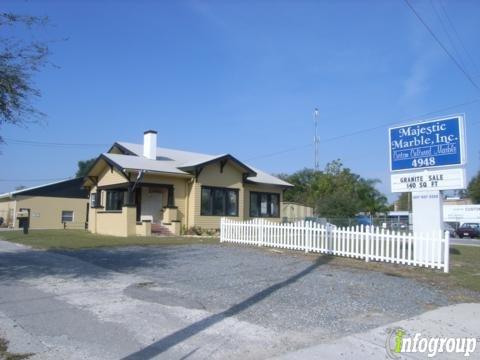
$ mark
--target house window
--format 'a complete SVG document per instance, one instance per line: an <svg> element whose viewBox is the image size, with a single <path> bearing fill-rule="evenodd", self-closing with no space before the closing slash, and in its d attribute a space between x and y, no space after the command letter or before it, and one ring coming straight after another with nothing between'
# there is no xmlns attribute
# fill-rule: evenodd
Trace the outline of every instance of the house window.
<svg viewBox="0 0 480 360"><path fill-rule="evenodd" d="M97 204L97 193L91 193L90 196L90 206L91 208L95 208L100 204Z"/></svg>
<svg viewBox="0 0 480 360"><path fill-rule="evenodd" d="M279 217L279 210L280 194L276 193L250 192L250 217Z"/></svg>
<svg viewBox="0 0 480 360"><path fill-rule="evenodd" d="M122 210L122 208L124 201L124 192L122 191L110 190L111 191L106 191L106 203L105 210L108 211L115 211Z"/></svg>
<svg viewBox="0 0 480 360"><path fill-rule="evenodd" d="M238 189L233 189L214 187L210 187L202 186L201 197L201 216L238 216L238 201L239 193Z"/></svg>
<svg viewBox="0 0 480 360"><path fill-rule="evenodd" d="M73 222L74 212L69 210L63 210L61 214L61 221L62 223L69 222Z"/></svg>

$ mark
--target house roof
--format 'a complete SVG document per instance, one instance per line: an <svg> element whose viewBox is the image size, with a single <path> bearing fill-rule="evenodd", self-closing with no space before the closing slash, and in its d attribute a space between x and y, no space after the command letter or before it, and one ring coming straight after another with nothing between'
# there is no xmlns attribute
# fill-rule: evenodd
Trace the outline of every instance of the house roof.
<svg viewBox="0 0 480 360"><path fill-rule="evenodd" d="M247 181L259 184L266 184L284 186L292 186L292 185L276 177L245 164L229 154L212 155L158 147L156 151L156 160L147 159L143 155L143 145L124 142L116 142L113 147L118 146L126 155L107 153L101 155L123 169L152 171L188 175L188 170L214 162L224 160L228 160L233 162L238 166L244 169L248 175Z"/></svg>
<svg viewBox="0 0 480 360"><path fill-rule="evenodd" d="M129 170L143 170L151 172L159 172L177 174L189 175L189 173L178 168L169 160L152 160L142 156L117 154L107 153L101 154L107 161L112 163L122 169Z"/></svg>
<svg viewBox="0 0 480 360"><path fill-rule="evenodd" d="M7 198L12 198L17 195L32 196L58 197L77 198L87 198L88 192L84 189L82 189L83 182L83 178L76 178L74 179L68 179L41 185L27 188L6 193L0 195L0 199Z"/></svg>

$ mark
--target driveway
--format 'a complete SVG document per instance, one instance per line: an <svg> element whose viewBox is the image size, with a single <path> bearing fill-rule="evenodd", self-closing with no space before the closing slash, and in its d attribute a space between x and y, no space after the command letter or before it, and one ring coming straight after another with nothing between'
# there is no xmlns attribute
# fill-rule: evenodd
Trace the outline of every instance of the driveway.
<svg viewBox="0 0 480 360"><path fill-rule="evenodd" d="M323 262L313 262L301 256L283 254L263 249L217 245L110 248L75 251L42 251L0 241L0 336L10 340L10 352L35 353L33 359L155 359L225 359L265 358L283 354L324 341L329 341L423 313L428 309L448 305L447 296L433 288L412 280L369 271L351 270Z"/></svg>

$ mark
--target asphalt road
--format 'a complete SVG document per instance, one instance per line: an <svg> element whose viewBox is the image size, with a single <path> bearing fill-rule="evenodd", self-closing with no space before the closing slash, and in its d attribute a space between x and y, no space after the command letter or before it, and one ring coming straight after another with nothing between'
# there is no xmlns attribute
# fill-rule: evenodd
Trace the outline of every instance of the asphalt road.
<svg viewBox="0 0 480 360"><path fill-rule="evenodd" d="M458 245L475 246L480 246L480 239L475 239L465 238L459 239L461 238L451 238L450 240L450 244Z"/></svg>
<svg viewBox="0 0 480 360"><path fill-rule="evenodd" d="M447 296L435 289L412 280L368 271L350 270L320 262L312 262L303 257L252 248L216 245L164 247L138 247L56 252L40 251L0 241L0 336L10 341L10 351L35 353L33 359L186 359L262 359L282 354L410 317L435 307L448 304Z"/></svg>

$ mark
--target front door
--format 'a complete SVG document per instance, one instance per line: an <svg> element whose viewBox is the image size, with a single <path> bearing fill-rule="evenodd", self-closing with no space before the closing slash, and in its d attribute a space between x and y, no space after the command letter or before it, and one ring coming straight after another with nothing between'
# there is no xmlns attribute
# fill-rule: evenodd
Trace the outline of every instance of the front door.
<svg viewBox="0 0 480 360"><path fill-rule="evenodd" d="M153 189L144 187L142 188L141 211L141 220L149 220L153 223L161 223L162 217L163 199L163 195L161 189Z"/></svg>

